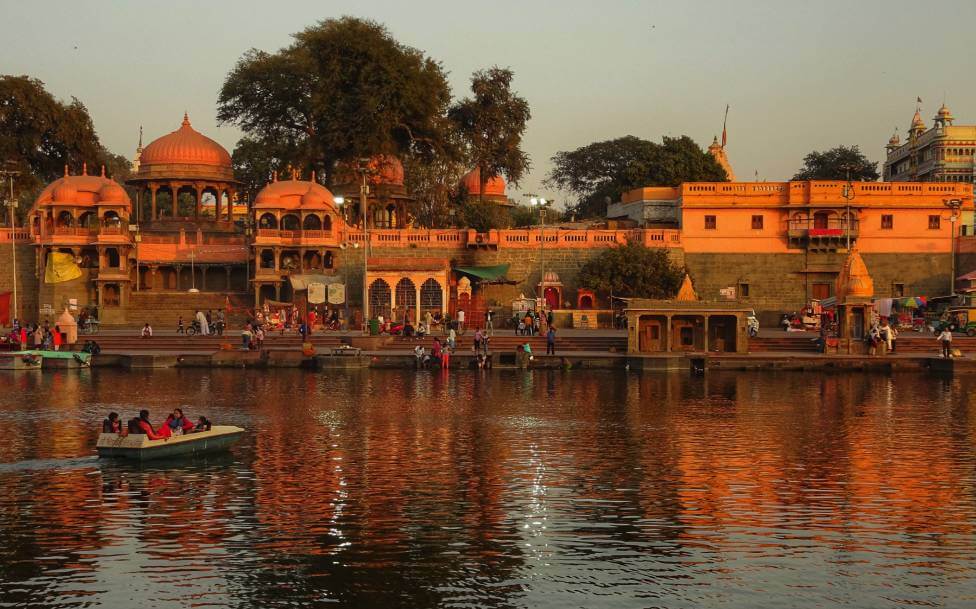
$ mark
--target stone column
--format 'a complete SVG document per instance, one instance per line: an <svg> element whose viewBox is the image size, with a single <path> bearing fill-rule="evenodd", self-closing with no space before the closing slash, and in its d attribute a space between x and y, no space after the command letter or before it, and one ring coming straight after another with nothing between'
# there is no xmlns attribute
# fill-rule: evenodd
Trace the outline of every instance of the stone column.
<svg viewBox="0 0 976 609"><path fill-rule="evenodd" d="M215 207L215 221L222 221L221 215L222 207L222 199L221 190L215 186L215 196L216 200Z"/></svg>
<svg viewBox="0 0 976 609"><path fill-rule="evenodd" d="M225 267L226 275L226 291L229 292L231 291L231 268L232 267L229 266Z"/></svg>
<svg viewBox="0 0 976 609"><path fill-rule="evenodd" d="M421 301L420 297L421 289L421 284L417 283L415 286L415 314L414 325L418 327L421 319Z"/></svg>
<svg viewBox="0 0 976 609"><path fill-rule="evenodd" d="M390 304L390 315L391 319L396 319L397 306L396 293L396 281L391 285Z"/></svg>
<svg viewBox="0 0 976 609"><path fill-rule="evenodd" d="M707 353L709 352L709 317L708 313L703 315L704 352Z"/></svg>
<svg viewBox="0 0 976 609"><path fill-rule="evenodd" d="M156 287L157 272L158 268L157 265L150 265L150 272L149 289L155 289Z"/></svg>
<svg viewBox="0 0 976 609"><path fill-rule="evenodd" d="M277 248L273 248L274 260L274 271L277 272L280 270L280 248L275 247Z"/></svg>
<svg viewBox="0 0 976 609"><path fill-rule="evenodd" d="M234 220L233 215L233 199L235 192L233 189L228 189L228 222L233 223Z"/></svg>
<svg viewBox="0 0 976 609"><path fill-rule="evenodd" d="M280 301L281 295L280 297L281 287L281 283L279 282L275 284L275 291L276 301Z"/></svg>
<svg viewBox="0 0 976 609"><path fill-rule="evenodd" d="M261 287L265 284L261 283L254 283L254 302L255 312L260 306L259 299L260 295Z"/></svg>
<svg viewBox="0 0 976 609"><path fill-rule="evenodd" d="M176 290L182 290L182 271L183 265L178 264L174 266L176 279Z"/></svg>
<svg viewBox="0 0 976 609"><path fill-rule="evenodd" d="M157 216L157 198L158 186L154 185L150 185L151 199L151 216L150 220L152 221L156 220Z"/></svg>
<svg viewBox="0 0 976 609"><path fill-rule="evenodd" d="M172 194L172 217L175 219L178 215L178 202L179 190L180 186L176 183L171 183L170 186Z"/></svg>
<svg viewBox="0 0 976 609"><path fill-rule="evenodd" d="M198 220L200 216L201 204L201 199L202 195L200 186L198 183L194 183L192 186L194 192L195 204L194 217Z"/></svg>

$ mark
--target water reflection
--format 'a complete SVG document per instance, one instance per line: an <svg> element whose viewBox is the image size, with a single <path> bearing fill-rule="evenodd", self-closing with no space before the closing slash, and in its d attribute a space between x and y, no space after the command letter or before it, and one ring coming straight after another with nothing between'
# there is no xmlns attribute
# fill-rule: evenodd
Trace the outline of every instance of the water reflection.
<svg viewBox="0 0 976 609"><path fill-rule="evenodd" d="M971 380L851 375L774 374L634 375L595 372L473 373L362 371L324 375L292 371L187 371L8 374L10 390L0 398L0 421L7 431L0 450L0 605L41 607L104 606L186 606L383 606L592 607L635 606L971 606L976 598L976 507ZM251 431L231 454L200 460L133 466L90 459L98 424L106 412L148 408L159 418L175 404Z"/></svg>

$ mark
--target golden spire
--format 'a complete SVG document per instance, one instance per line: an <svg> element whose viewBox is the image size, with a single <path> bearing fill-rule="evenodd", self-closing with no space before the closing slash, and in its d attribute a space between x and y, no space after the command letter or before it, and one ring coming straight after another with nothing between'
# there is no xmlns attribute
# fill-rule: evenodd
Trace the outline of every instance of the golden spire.
<svg viewBox="0 0 976 609"><path fill-rule="evenodd" d="M675 301L688 302L693 302L698 300L698 297L694 289L690 276L686 272L683 281L675 298Z"/></svg>

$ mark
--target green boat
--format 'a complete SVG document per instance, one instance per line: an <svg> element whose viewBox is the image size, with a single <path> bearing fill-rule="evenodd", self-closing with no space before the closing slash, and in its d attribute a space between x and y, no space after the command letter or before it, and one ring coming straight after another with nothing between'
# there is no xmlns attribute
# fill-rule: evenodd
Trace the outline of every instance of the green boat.
<svg viewBox="0 0 976 609"><path fill-rule="evenodd" d="M46 369L72 369L87 368L91 366L91 354L82 351L26 350L9 353L13 356L19 356L23 359L29 361L39 361L39 367Z"/></svg>
<svg viewBox="0 0 976 609"><path fill-rule="evenodd" d="M213 452L227 449L238 441L245 430L235 426L213 426L211 430L178 435L165 439L151 440L144 434L123 435L112 433L101 433L97 439L96 448L99 456L138 460L146 460L184 456Z"/></svg>
<svg viewBox="0 0 976 609"><path fill-rule="evenodd" d="M27 352L2 352L0 355L0 370L41 370L43 361L42 356Z"/></svg>

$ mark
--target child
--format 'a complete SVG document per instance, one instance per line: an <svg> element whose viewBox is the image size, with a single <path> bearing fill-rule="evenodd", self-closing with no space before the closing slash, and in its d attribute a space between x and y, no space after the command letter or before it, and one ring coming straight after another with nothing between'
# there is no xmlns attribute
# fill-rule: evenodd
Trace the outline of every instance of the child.
<svg viewBox="0 0 976 609"><path fill-rule="evenodd" d="M195 432L210 431L212 426L210 421L204 416L200 416L198 420L197 424L193 430Z"/></svg>

